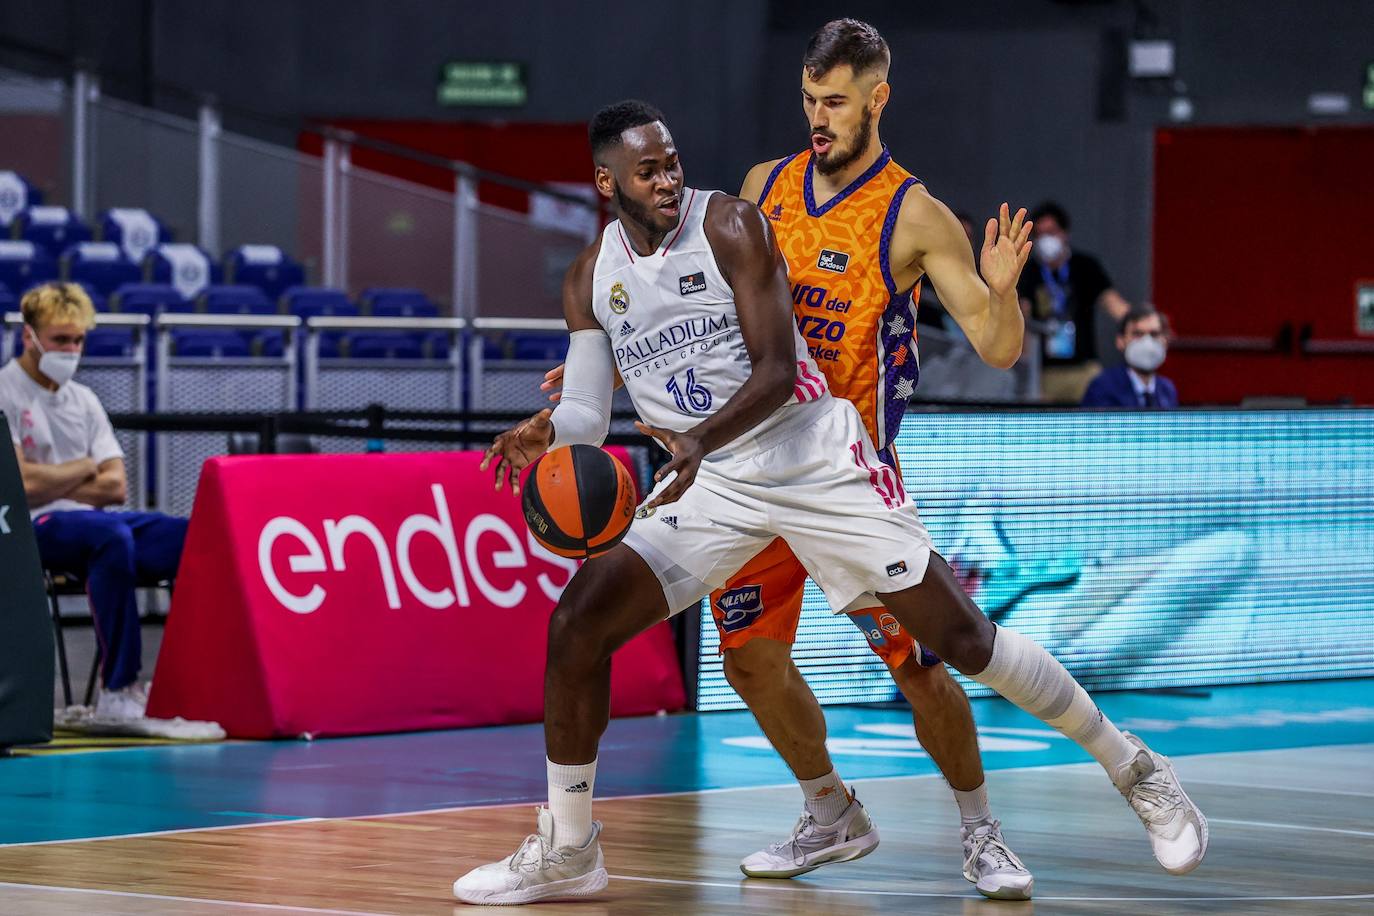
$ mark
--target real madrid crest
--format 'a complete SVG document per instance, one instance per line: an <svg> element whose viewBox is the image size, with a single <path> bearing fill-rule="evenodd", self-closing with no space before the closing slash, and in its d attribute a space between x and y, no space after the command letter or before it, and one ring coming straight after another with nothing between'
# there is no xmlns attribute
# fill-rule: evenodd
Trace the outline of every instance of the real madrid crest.
<svg viewBox="0 0 1374 916"><path fill-rule="evenodd" d="M653 515L656 510L652 508L647 508L641 507L636 512L634 517L637 519L645 519Z"/></svg>
<svg viewBox="0 0 1374 916"><path fill-rule="evenodd" d="M618 282L611 287L609 299L609 305L612 311L617 314L623 314L628 310L629 304L629 296L622 283Z"/></svg>

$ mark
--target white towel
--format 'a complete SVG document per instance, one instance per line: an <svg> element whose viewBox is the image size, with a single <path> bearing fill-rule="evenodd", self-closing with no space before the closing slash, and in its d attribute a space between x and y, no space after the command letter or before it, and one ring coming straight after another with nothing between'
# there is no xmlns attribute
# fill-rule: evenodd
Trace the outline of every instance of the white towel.
<svg viewBox="0 0 1374 916"><path fill-rule="evenodd" d="M158 234L157 223L147 210L131 208L113 208L108 211L109 217L120 227L122 238L121 245L127 257L136 264L141 264L144 257L158 243Z"/></svg>
<svg viewBox="0 0 1374 916"><path fill-rule="evenodd" d="M23 180L13 171L0 171L0 226L8 226L18 214L28 206L28 192L27 187Z"/></svg>
<svg viewBox="0 0 1374 916"><path fill-rule="evenodd" d="M29 221L32 225L65 225L71 219L70 212L67 208L59 206L33 206L28 209L27 214Z"/></svg>
<svg viewBox="0 0 1374 916"><path fill-rule="evenodd" d="M195 297L210 283L210 264L207 256L192 244L183 243L157 245L157 252L169 263L171 275L170 283L183 298L189 300Z"/></svg>
<svg viewBox="0 0 1374 916"><path fill-rule="evenodd" d="M121 256L121 248L113 242L82 242L74 246L83 261L113 262L119 260Z"/></svg>
<svg viewBox="0 0 1374 916"><path fill-rule="evenodd" d="M238 250L240 256L244 264L256 266L269 266L281 264L285 256L278 246L250 244L241 246Z"/></svg>
<svg viewBox="0 0 1374 916"><path fill-rule="evenodd" d="M37 250L33 242L25 241L0 240L0 260L11 261L26 261L34 259Z"/></svg>

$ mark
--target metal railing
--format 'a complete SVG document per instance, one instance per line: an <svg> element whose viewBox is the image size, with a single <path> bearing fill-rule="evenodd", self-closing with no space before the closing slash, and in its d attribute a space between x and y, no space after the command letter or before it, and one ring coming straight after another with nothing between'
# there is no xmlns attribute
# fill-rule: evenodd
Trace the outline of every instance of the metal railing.
<svg viewBox="0 0 1374 916"><path fill-rule="evenodd" d="M549 201L599 217L599 203L553 187L506 176L324 125L297 125L323 135L323 156L315 156L224 129L222 109L202 99L195 118L186 118L103 96L95 73L78 68L67 85L0 70L0 130L6 114L39 113L53 120L55 131L10 130L0 153L0 168L66 161L61 173L45 180L50 202L68 205L87 221L109 207L143 207L167 223L180 241L193 241L216 259L241 244L276 244L305 264L309 280L359 295L367 286L416 286L456 318L482 315L484 303L506 317L555 317L562 313L556 276L592 238L586 227L554 225L536 216ZM351 153L362 148L411 164L449 172L453 187L445 191L356 166ZM482 203L477 191L484 182L515 189L531 197L529 214ZM501 295L482 297L482 289L501 289ZM52 145L54 135L64 139L61 149Z"/></svg>

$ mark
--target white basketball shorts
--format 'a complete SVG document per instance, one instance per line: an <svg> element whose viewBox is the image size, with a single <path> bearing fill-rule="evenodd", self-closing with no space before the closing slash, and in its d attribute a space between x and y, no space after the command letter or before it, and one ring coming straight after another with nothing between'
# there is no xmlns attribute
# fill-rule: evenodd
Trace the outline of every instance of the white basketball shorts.
<svg viewBox="0 0 1374 916"><path fill-rule="evenodd" d="M648 563L662 585L671 615L693 604L725 582L776 537L783 537L837 613L853 606L874 607L873 594L899 591L921 583L932 551L930 537L895 470L881 463L856 408L849 401L827 397L798 417L807 422L772 428L767 436L701 463L696 479L678 501L637 516L623 542ZM671 475L654 489L655 494L671 481Z"/></svg>

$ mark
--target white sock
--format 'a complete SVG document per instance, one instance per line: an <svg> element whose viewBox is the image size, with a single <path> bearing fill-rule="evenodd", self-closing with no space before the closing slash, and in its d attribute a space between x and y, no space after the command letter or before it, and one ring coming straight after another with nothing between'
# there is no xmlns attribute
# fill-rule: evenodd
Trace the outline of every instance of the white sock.
<svg viewBox="0 0 1374 916"><path fill-rule="evenodd" d="M1122 767L1134 760L1138 751L1101 712L1071 675L1039 644L1015 631L997 626L992 656L986 669L971 678L993 689L1002 696L1078 743L1101 764L1115 783Z"/></svg>
<svg viewBox="0 0 1374 916"><path fill-rule="evenodd" d="M851 802L851 797L843 782L833 768L828 774L814 779L798 780L805 797L805 806L819 825L828 826L838 821Z"/></svg>
<svg viewBox="0 0 1374 916"><path fill-rule="evenodd" d="M554 834L551 841L555 848L582 847L587 843L592 831L592 802L597 761L579 765L563 765L547 760L547 770L549 797L548 807L554 822Z"/></svg>
<svg viewBox="0 0 1374 916"><path fill-rule="evenodd" d="M992 819L986 788L986 782L973 790L964 791L951 788L960 812L962 826L970 830Z"/></svg>

